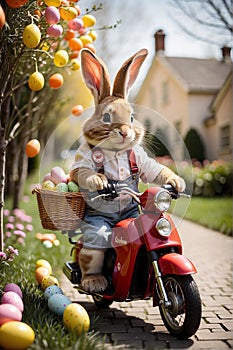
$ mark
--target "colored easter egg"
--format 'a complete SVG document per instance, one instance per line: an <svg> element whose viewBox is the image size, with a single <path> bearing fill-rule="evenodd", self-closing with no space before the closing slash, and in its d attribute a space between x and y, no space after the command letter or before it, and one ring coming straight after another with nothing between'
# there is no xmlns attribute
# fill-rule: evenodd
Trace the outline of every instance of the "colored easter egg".
<svg viewBox="0 0 233 350"><path fill-rule="evenodd" d="M37 139L33 139L29 141L26 145L26 150L25 148L26 155L30 158L32 158L38 155L40 151L40 143Z"/></svg>
<svg viewBox="0 0 233 350"><path fill-rule="evenodd" d="M69 41L70 39L75 37L75 32L73 30L69 29L67 29L67 30L64 37L65 40Z"/></svg>
<svg viewBox="0 0 233 350"><path fill-rule="evenodd" d="M68 188L69 192L79 192L79 187L75 182L71 181L68 183Z"/></svg>
<svg viewBox="0 0 233 350"><path fill-rule="evenodd" d="M91 36L87 35L83 35L81 36L80 37L81 42L82 40L83 45L92 43L93 42L93 38L92 40Z"/></svg>
<svg viewBox="0 0 233 350"><path fill-rule="evenodd" d="M35 334L33 330L30 326L23 322L15 321L11 321L3 324L0 328L0 346L5 349L12 350L24 350L28 348L34 341L35 337Z"/></svg>
<svg viewBox="0 0 233 350"><path fill-rule="evenodd" d="M35 71L37 72L32 73L30 77L29 76L28 84L30 89L34 91L40 91L44 86L44 77L41 72Z"/></svg>
<svg viewBox="0 0 233 350"><path fill-rule="evenodd" d="M21 321L22 317L22 312L14 305L5 303L0 305L0 325L10 321Z"/></svg>
<svg viewBox="0 0 233 350"><path fill-rule="evenodd" d="M24 28L23 33L23 43L29 48L35 48L39 45L41 38L41 34L40 30L38 26L32 23L31 23Z"/></svg>
<svg viewBox="0 0 233 350"><path fill-rule="evenodd" d="M22 6L28 2L30 0L6 0L7 5L12 8L18 8Z"/></svg>
<svg viewBox="0 0 233 350"><path fill-rule="evenodd" d="M50 76L49 80L49 84L51 88L56 89L60 88L63 85L64 79L62 75L63 74L57 73L56 73L51 76Z"/></svg>
<svg viewBox="0 0 233 350"><path fill-rule="evenodd" d="M61 0L44 0L45 4L48 6L52 6L59 7L61 4Z"/></svg>
<svg viewBox="0 0 233 350"><path fill-rule="evenodd" d="M40 259L36 261L36 269L40 267L44 267L48 269L50 274L52 273L52 269L51 265L47 260L43 259Z"/></svg>
<svg viewBox="0 0 233 350"><path fill-rule="evenodd" d="M84 27L83 21L81 19L77 18L74 19L68 22L68 28L75 31L79 31L80 29Z"/></svg>
<svg viewBox="0 0 233 350"><path fill-rule="evenodd" d="M47 248L52 248L53 244L52 242L48 240L44 240L43 243L43 245Z"/></svg>
<svg viewBox="0 0 233 350"><path fill-rule="evenodd" d="M75 38L72 38L68 41L69 47L72 51L78 51L82 49L83 47L83 43L79 38L73 37Z"/></svg>
<svg viewBox="0 0 233 350"><path fill-rule="evenodd" d="M51 24L55 24L59 22L60 18L60 13L58 9L54 6L50 6L46 8L44 14L45 19L47 23Z"/></svg>
<svg viewBox="0 0 233 350"><path fill-rule="evenodd" d="M76 10L77 9L71 6L67 6L69 7L61 7L60 9L60 13L61 17L63 20L67 20L68 21L73 19L78 15L78 11Z"/></svg>
<svg viewBox="0 0 233 350"><path fill-rule="evenodd" d="M51 285L54 285L59 286L59 283L57 279L53 276L46 276L42 279L41 286L42 290L45 291L45 289Z"/></svg>
<svg viewBox="0 0 233 350"><path fill-rule="evenodd" d="M96 18L93 15L87 14L83 16L82 19L83 22L85 27L89 27L94 26L96 22Z"/></svg>
<svg viewBox="0 0 233 350"><path fill-rule="evenodd" d="M59 67L63 67L68 63L69 57L69 56L66 50L60 50L56 52L54 56L54 64Z"/></svg>
<svg viewBox="0 0 233 350"><path fill-rule="evenodd" d="M66 296L63 294L53 294L48 300L48 306L49 310L56 314L56 315L61 316L63 315L64 311L69 304L71 304L71 300Z"/></svg>
<svg viewBox="0 0 233 350"><path fill-rule="evenodd" d="M49 35L49 36L57 38L58 37L61 35L62 35L63 31L63 27L59 24L54 24L48 27L46 33L47 31L47 35Z"/></svg>
<svg viewBox="0 0 233 350"><path fill-rule="evenodd" d="M79 116L83 113L83 109L84 110L82 105L75 105L72 109L72 114L75 116Z"/></svg>
<svg viewBox="0 0 233 350"><path fill-rule="evenodd" d="M97 39L97 35L96 31L92 30L87 34L93 39L91 40L95 41Z"/></svg>
<svg viewBox="0 0 233 350"><path fill-rule="evenodd" d="M55 285L50 285L52 286L47 287L44 292L44 297L47 302L48 300L52 295L57 294L63 294L63 292L61 288Z"/></svg>
<svg viewBox="0 0 233 350"><path fill-rule="evenodd" d="M4 288L4 292L6 292L10 291L14 292L19 295L21 299L23 298L23 294L20 288L17 284L13 283L10 283L6 284Z"/></svg>
<svg viewBox="0 0 233 350"><path fill-rule="evenodd" d="M38 283L40 285L42 281L45 276L49 276L50 274L49 270L45 267L41 266L42 267L37 268L35 272L35 276Z"/></svg>
<svg viewBox="0 0 233 350"><path fill-rule="evenodd" d="M84 332L88 332L88 331L90 327L90 319L88 314L86 310L79 304L75 303L72 303L68 305L64 311L63 316L63 322L66 328L71 331L77 331L78 335Z"/></svg>
<svg viewBox="0 0 233 350"><path fill-rule="evenodd" d="M55 188L56 191L63 192L68 192L68 185L66 183L60 182L62 183L58 183Z"/></svg>
<svg viewBox="0 0 233 350"><path fill-rule="evenodd" d="M81 64L79 59L75 58L74 57L71 61L71 69L75 71L80 69Z"/></svg>
<svg viewBox="0 0 233 350"><path fill-rule="evenodd" d="M42 185L42 189L47 190L53 190L55 189L55 185L51 180L47 180L43 182Z"/></svg>
<svg viewBox="0 0 233 350"><path fill-rule="evenodd" d="M0 29L3 28L3 27L5 23L5 14L3 9L0 4Z"/></svg>
<svg viewBox="0 0 233 350"><path fill-rule="evenodd" d="M9 304L13 305L18 308L22 313L24 309L24 305L22 300L19 295L14 292L10 291L3 294L1 300L1 304Z"/></svg>

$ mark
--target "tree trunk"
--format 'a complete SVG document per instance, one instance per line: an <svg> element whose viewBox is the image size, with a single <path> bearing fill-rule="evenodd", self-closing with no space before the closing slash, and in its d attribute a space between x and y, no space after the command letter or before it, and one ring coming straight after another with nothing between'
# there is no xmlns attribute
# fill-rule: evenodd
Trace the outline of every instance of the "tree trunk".
<svg viewBox="0 0 233 350"><path fill-rule="evenodd" d="M3 128L1 128L0 131L0 179L0 251L4 251L4 227L3 223L4 197L5 179L5 175L6 155L6 149L7 143L5 139L5 133Z"/></svg>

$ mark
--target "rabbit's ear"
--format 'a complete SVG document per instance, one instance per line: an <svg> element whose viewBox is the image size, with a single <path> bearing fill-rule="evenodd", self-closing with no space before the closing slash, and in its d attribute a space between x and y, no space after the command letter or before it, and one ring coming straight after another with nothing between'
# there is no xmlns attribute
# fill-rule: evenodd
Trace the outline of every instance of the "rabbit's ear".
<svg viewBox="0 0 233 350"><path fill-rule="evenodd" d="M114 81L113 90L112 96L117 96L122 98L126 98L130 89L134 83L138 75L140 68L148 53L147 49L142 49L139 51L127 60L121 67L118 72Z"/></svg>
<svg viewBox="0 0 233 350"><path fill-rule="evenodd" d="M108 71L103 62L93 54L90 50L86 49L82 49L81 54L81 63L82 75L88 88L90 89L93 95L95 100L95 104L99 103L106 97L110 96L110 79Z"/></svg>

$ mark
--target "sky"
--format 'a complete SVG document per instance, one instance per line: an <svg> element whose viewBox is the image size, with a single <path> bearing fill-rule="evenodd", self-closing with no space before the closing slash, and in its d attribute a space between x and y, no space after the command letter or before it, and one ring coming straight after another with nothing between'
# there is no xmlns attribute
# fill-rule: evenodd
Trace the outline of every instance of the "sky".
<svg viewBox="0 0 233 350"><path fill-rule="evenodd" d="M146 48L150 51L144 67L144 73L148 68L155 54L155 45L154 34L159 29L163 29L166 35L165 44L165 54L169 56L193 57L202 58L220 58L221 53L220 48L190 37L175 23L171 16L176 16L176 12L171 6L168 0L100 0L103 5L103 10L93 13L97 19L97 26L115 24L117 20L121 20L121 24L117 28L103 31L97 31L98 37L96 42L97 52L102 54L108 63L111 77L119 67L123 61L142 48ZM99 4L94 0L85 0L85 5L92 4ZM181 17L182 22L186 20ZM83 2L80 1L80 7Z"/></svg>

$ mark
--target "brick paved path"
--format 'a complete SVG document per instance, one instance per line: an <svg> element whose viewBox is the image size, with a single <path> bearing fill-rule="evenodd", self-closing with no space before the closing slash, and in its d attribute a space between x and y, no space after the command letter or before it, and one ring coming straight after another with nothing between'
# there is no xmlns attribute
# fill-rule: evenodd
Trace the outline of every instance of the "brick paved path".
<svg viewBox="0 0 233 350"><path fill-rule="evenodd" d="M91 317L97 317L94 327L103 337L103 341L109 349L146 349L150 350L154 349L158 350L171 349L191 349L199 350L204 349L217 350L233 348L233 304L232 273L231 269L232 265L232 238L189 222L185 221L178 225L183 243L184 250L184 254L191 259L198 269L198 274L194 276L199 288L202 300L203 308L201 324L196 334L188 340L183 341L177 340L169 334L162 322L158 309L151 306L152 301L137 301L118 303L113 303L109 309L101 310L96 309L91 297L79 294L76 290L73 289L73 285L64 277L62 283L62 287L65 294L75 301L83 305L86 309Z"/></svg>

